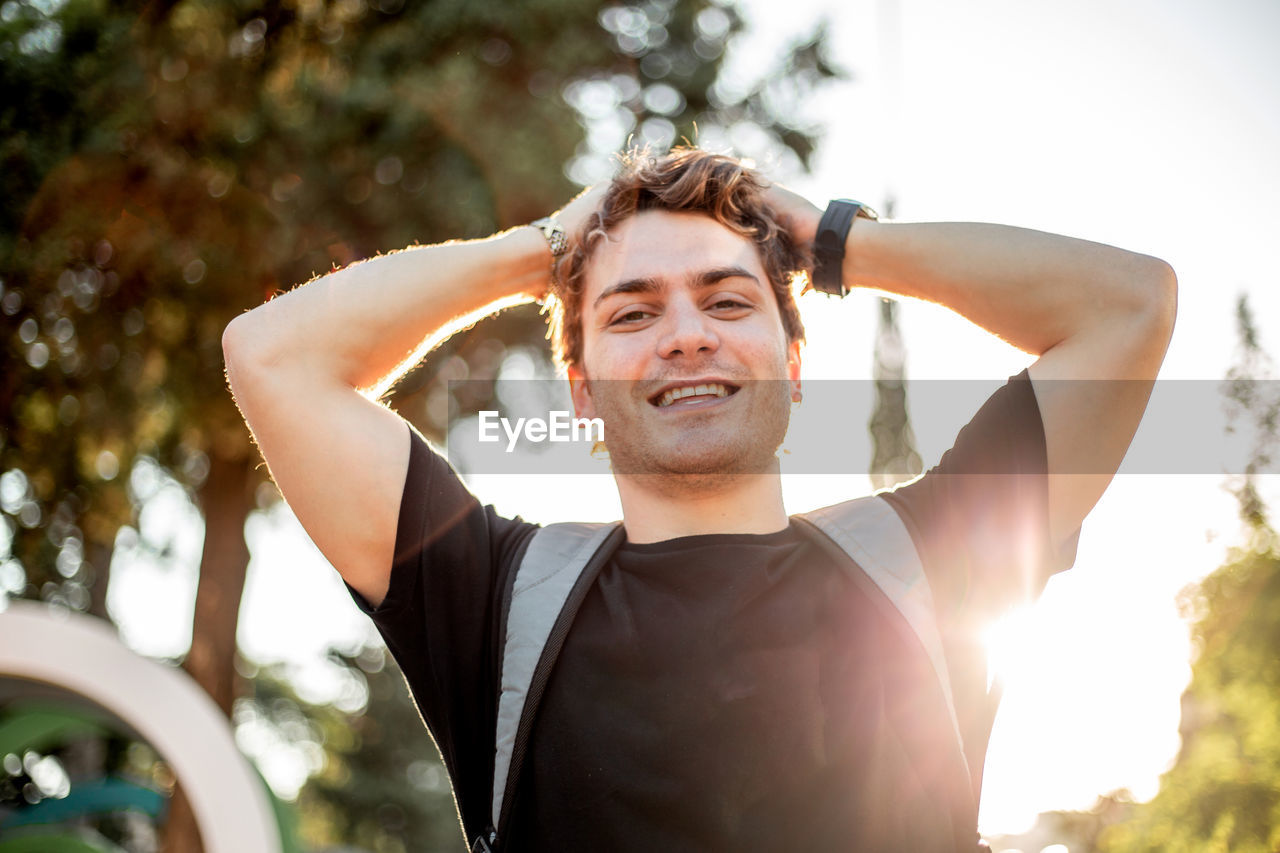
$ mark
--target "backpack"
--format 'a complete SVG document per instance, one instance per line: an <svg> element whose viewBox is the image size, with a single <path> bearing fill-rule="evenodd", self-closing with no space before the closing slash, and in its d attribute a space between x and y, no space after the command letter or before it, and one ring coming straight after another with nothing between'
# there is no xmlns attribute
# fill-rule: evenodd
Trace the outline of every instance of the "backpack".
<svg viewBox="0 0 1280 853"><path fill-rule="evenodd" d="M525 753L544 689L577 611L598 574L625 536L620 521L606 524L560 523L540 528L529 541L502 603L505 616L490 822L472 844L472 853L493 853L499 849L510 817L510 805L522 772ZM935 620L931 591L911 535L892 506L880 495L871 495L792 517L848 572L850 577L903 634L915 653L927 656L936 680L927 714L933 722L944 718L952 733L942 757L948 788L955 793L957 832L957 849L975 849L978 792L965 755L965 740L956 711L942 640ZM998 687L988 695L989 712L969 738L985 747L999 699ZM976 849L986 849L980 840Z"/></svg>

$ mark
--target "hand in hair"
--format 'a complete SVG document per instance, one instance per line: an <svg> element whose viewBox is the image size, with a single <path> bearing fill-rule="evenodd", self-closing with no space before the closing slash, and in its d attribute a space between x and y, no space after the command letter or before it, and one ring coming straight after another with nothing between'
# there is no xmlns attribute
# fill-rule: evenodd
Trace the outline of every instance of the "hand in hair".
<svg viewBox="0 0 1280 853"><path fill-rule="evenodd" d="M803 197L777 184L771 184L764 192L765 199L778 215L780 222L791 234L796 243L807 250L811 249L823 211Z"/></svg>
<svg viewBox="0 0 1280 853"><path fill-rule="evenodd" d="M610 182L606 181L587 188L552 215L563 227L570 242L570 251L572 251L584 225L589 217L599 209Z"/></svg>

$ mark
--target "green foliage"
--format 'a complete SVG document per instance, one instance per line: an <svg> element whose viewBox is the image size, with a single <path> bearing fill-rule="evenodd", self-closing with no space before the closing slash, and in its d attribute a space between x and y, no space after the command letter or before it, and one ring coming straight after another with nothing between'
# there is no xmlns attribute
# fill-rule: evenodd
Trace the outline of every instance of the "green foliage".
<svg viewBox="0 0 1280 853"><path fill-rule="evenodd" d="M1280 660L1274 654L1280 643L1280 553L1243 551L1204 580L1187 603L1199 616L1193 633L1196 657L1192 680L1183 697L1181 732L1183 743L1174 767L1163 776L1156 799L1137 808L1131 820L1103 832L1099 849L1113 853L1230 851L1244 853L1270 853L1280 845Z"/></svg>

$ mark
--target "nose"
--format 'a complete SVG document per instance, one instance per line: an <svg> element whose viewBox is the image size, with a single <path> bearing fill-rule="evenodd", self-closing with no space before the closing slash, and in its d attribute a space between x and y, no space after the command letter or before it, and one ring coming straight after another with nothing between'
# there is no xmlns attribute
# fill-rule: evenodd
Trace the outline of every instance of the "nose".
<svg viewBox="0 0 1280 853"><path fill-rule="evenodd" d="M659 355L664 358L673 358L679 356L708 355L716 352L720 343L712 319L689 299L678 299L670 303L661 320L663 327L658 341Z"/></svg>

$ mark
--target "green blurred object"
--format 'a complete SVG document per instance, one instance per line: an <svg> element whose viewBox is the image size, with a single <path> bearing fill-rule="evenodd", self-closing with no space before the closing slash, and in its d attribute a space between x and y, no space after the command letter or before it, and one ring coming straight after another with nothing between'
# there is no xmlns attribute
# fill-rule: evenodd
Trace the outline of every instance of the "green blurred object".
<svg viewBox="0 0 1280 853"><path fill-rule="evenodd" d="M59 798L47 798L17 810L0 823L0 828L7 830L20 826L66 822L97 815L125 811L136 811L155 819L164 812L167 802L165 795L150 788L118 778L101 779L75 782L67 796Z"/></svg>
<svg viewBox="0 0 1280 853"><path fill-rule="evenodd" d="M93 834L73 835L62 833L37 832L25 833L21 836L0 841L0 853L127 853L123 849L107 840Z"/></svg>
<svg viewBox="0 0 1280 853"><path fill-rule="evenodd" d="M10 703L0 715L0 756L9 753L20 755L26 750L45 751L49 746L75 736L105 734L107 729L100 724L100 715L39 703L24 703Z"/></svg>

